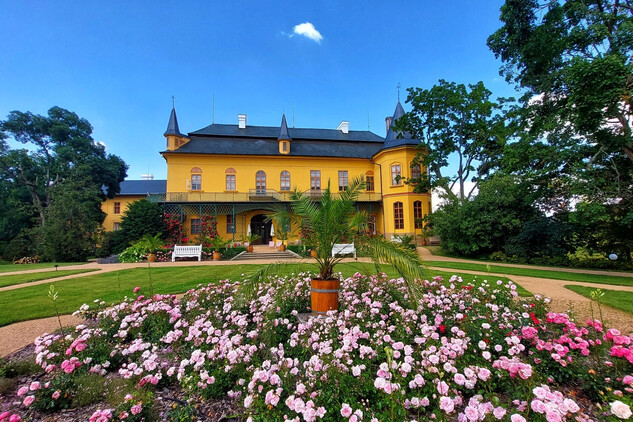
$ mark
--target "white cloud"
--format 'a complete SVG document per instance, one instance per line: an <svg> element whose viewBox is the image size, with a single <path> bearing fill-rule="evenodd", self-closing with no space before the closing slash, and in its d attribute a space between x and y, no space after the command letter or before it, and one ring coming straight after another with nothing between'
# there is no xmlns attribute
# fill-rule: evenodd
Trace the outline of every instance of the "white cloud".
<svg viewBox="0 0 633 422"><path fill-rule="evenodd" d="M317 31L313 24L309 22L305 22L294 26L293 31L293 35L299 35L304 36L318 43L324 38L319 31Z"/></svg>

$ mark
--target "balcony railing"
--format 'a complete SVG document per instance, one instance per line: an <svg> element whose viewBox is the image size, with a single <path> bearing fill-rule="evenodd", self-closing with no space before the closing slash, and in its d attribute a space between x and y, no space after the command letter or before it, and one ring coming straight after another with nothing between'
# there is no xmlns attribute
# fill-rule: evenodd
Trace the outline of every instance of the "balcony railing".
<svg viewBox="0 0 633 422"><path fill-rule="evenodd" d="M291 202L291 192L286 191L282 192L270 189L252 189L247 192L197 192L193 191L187 192L170 192L162 194L148 194L147 199L153 202L197 203L258 202ZM380 193L370 192L361 192L358 197L357 202L377 202L381 201L382 197ZM324 191L322 190L308 190L303 193L309 196L317 202L321 197ZM335 197L339 195L339 192L333 194Z"/></svg>

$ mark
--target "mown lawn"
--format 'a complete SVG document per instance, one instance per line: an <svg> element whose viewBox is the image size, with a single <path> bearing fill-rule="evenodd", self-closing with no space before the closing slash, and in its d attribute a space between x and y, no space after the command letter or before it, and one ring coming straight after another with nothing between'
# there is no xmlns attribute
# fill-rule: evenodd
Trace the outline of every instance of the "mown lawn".
<svg viewBox="0 0 633 422"><path fill-rule="evenodd" d="M83 303L91 303L97 299L110 303L121 301L127 295L132 295L132 290L137 286L142 287L141 294L149 294L149 282L150 274L155 293L168 294L184 293L202 283L206 284L223 279L243 280L244 275L257 271L263 265L247 265L175 267L151 268L151 272L146 268L138 268L85 276L79 278L55 282L54 285L59 294L57 304L60 313L65 314L75 312ZM47 296L50 284L46 283L3 292L0 292L0 326L20 321L47 317L55 315L54 305ZM350 276L356 272L375 273L375 266L365 264L347 263L337 265L336 270L342 272L344 276ZM280 273L287 274L301 270L316 270L313 265L305 264L300 267L291 264L280 266ZM429 278L441 274L447 281L453 273L429 270ZM391 276L396 276L395 270L386 266L380 268ZM503 277L487 277L479 276L475 279L481 280L488 279L508 281ZM474 275L460 274L465 281L473 280ZM530 293L519 287L518 291L520 295L529 296Z"/></svg>
<svg viewBox="0 0 633 422"><path fill-rule="evenodd" d="M48 268L55 268L55 264L60 267L74 265L78 265L87 264L84 262L55 263L46 263L24 264L14 264L10 262L4 261L0 261L0 273L1 273L32 270Z"/></svg>
<svg viewBox="0 0 633 422"><path fill-rule="evenodd" d="M86 269L82 270L63 270L43 272L38 273L18 274L4 275L0 276L0 287L8 286L27 283L71 275L89 272L98 271L97 269Z"/></svg>
<svg viewBox="0 0 633 422"><path fill-rule="evenodd" d="M617 309L633 314L633 292L622 291L614 290L600 289L604 295L600 298L601 303L611 307ZM565 285L566 288L591 299L591 292L595 291L595 288L575 285ZM599 318L597 304L595 307L596 318Z"/></svg>
<svg viewBox="0 0 633 422"><path fill-rule="evenodd" d="M633 278L629 277L610 275L601 275L544 270L533 268L525 268L505 266L490 264L488 265L484 264L457 262L435 261L425 261L425 264L430 267L452 268L453 269L489 272L494 274L517 275L563 280L598 283L601 284L612 285L633 286Z"/></svg>

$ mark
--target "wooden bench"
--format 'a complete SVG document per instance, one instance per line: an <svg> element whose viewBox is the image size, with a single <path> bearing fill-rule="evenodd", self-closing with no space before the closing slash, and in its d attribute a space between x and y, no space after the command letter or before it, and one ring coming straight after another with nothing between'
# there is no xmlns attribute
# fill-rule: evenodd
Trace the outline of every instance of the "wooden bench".
<svg viewBox="0 0 633 422"><path fill-rule="evenodd" d="M352 244L334 244L332 248L332 257L336 257L334 256L339 255L353 254L354 258L356 258L356 251L355 246L352 242Z"/></svg>
<svg viewBox="0 0 633 422"><path fill-rule="evenodd" d="M179 257L197 257L199 262L201 261L202 249L202 245L187 245L185 246L175 245L172 254L172 262L175 262L175 259Z"/></svg>

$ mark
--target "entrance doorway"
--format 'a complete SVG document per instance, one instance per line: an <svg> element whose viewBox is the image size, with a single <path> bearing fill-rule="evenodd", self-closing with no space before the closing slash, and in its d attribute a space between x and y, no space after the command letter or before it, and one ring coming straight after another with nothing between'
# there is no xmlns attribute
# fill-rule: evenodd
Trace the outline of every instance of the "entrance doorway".
<svg viewBox="0 0 633 422"><path fill-rule="evenodd" d="M260 240L253 243L255 244L268 244L271 239L272 241L270 234L272 222L270 221L266 222L266 215L260 214L252 217L250 222L251 228L252 233L256 234L260 236Z"/></svg>

